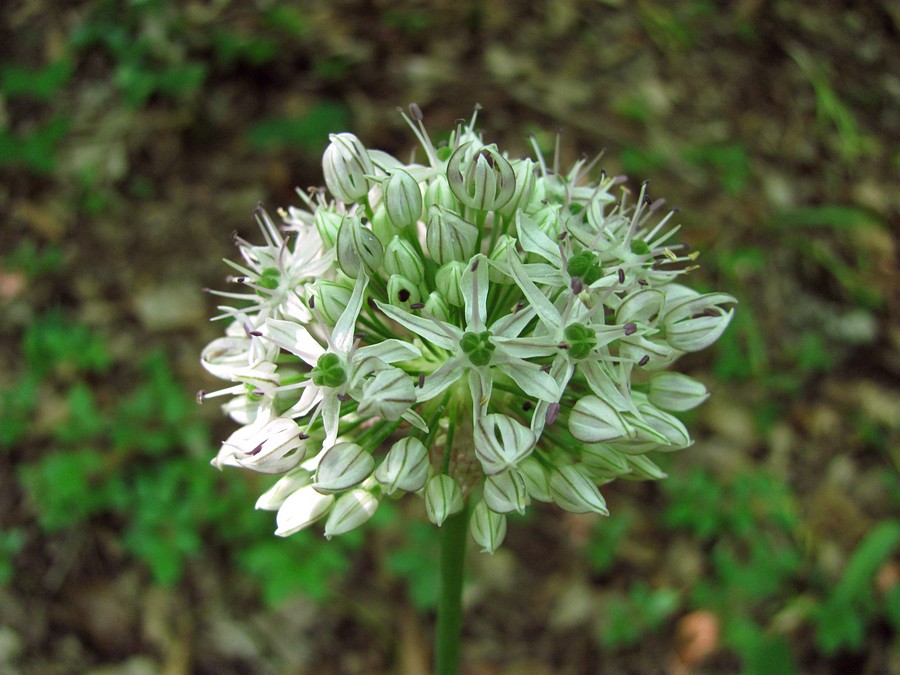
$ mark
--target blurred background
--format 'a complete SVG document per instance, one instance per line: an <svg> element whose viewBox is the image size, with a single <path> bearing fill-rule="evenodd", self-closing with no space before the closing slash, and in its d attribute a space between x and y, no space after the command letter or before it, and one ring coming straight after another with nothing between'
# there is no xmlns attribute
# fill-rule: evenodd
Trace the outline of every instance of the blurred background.
<svg viewBox="0 0 900 675"><path fill-rule="evenodd" d="M319 160L329 132L353 131L369 146L407 157L415 144L395 108L416 101L436 138L481 104L485 137L516 155L529 154L528 134L550 153L560 129L563 166L604 149L603 170L651 180L651 194L679 208L683 239L702 253L693 285L733 293L741 302L729 331L715 347L678 363L714 391L708 403L685 417L698 442L685 452L659 458L671 478L658 484L617 481L603 488L612 516L602 520L538 505L511 523L506 545L493 557L471 552L466 592L464 663L466 673L900 673L900 341L897 242L900 190L900 8L895 2L650 0L462 1L317 1L7 0L0 11L0 662L3 673L422 673L428 670L436 584L436 534L417 499L383 504L367 528L327 543L317 530L275 539L273 514L252 510L269 481L248 472L216 472L208 463L233 427L213 403L197 406L194 391L217 386L198 365L198 353L222 328L207 321L217 303L201 289L224 286L232 232L258 242L251 209L299 204L294 188L323 184Z"/></svg>

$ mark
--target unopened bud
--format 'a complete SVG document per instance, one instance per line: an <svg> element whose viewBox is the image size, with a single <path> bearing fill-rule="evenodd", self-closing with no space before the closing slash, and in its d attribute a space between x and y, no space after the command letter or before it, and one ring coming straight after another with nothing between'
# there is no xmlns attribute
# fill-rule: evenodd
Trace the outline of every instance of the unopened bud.
<svg viewBox="0 0 900 675"><path fill-rule="evenodd" d="M433 178L426 188L423 200L423 205L426 212L431 210L432 207L437 206L454 211L460 208L460 205L453 194L446 176L440 175Z"/></svg>
<svg viewBox="0 0 900 675"><path fill-rule="evenodd" d="M394 274L388 279L387 290L387 298L389 303L402 308L408 308L410 304L421 303L421 293L417 285L401 275Z"/></svg>
<svg viewBox="0 0 900 675"><path fill-rule="evenodd" d="M358 444L345 442L336 444L325 453L317 469L314 484L315 489L323 493L329 493L340 492L359 484L371 474L374 468L374 460L371 454L367 452Z"/></svg>
<svg viewBox="0 0 900 675"><path fill-rule="evenodd" d="M447 474L438 474L428 480L425 486L425 495L426 511L429 518L436 525L441 526L447 517L462 510L464 506L461 490L455 480Z"/></svg>
<svg viewBox="0 0 900 675"><path fill-rule="evenodd" d="M401 230L414 225L421 218L423 207L423 199L420 187L417 182L407 171L397 169L382 184L383 202L388 216L395 227Z"/></svg>
<svg viewBox="0 0 900 675"><path fill-rule="evenodd" d="M330 192L339 200L347 204L354 203L368 193L369 187L368 177L374 174L374 166L366 149L358 138L349 132L329 135L331 141L323 156L323 171L326 184Z"/></svg>
<svg viewBox="0 0 900 675"><path fill-rule="evenodd" d="M389 274L395 274L403 276L415 284L420 284L424 279L424 265L422 260L411 243L405 239L396 236L391 239L385 250L383 263L385 271Z"/></svg>
<svg viewBox="0 0 900 675"><path fill-rule="evenodd" d="M371 492L362 488L356 488L342 495L338 498L330 512L324 528L324 534L327 539L350 531L362 525L370 519L377 509L379 501Z"/></svg>
<svg viewBox="0 0 900 675"><path fill-rule="evenodd" d="M328 248L333 248L335 244L340 226L344 216L328 209L320 206L315 212L314 223L321 239Z"/></svg>
<svg viewBox="0 0 900 675"><path fill-rule="evenodd" d="M482 211L499 209L509 202L516 190L516 177L510 162L497 151L496 146L485 146L470 157L474 145L470 142L457 148L449 160L447 168L447 176L451 189L458 200L467 206Z"/></svg>
<svg viewBox="0 0 900 675"><path fill-rule="evenodd" d="M407 437L395 443L388 452L383 461L374 474L388 496L392 496L399 491L415 492L421 489L425 484L429 470L428 450L420 440L412 437Z"/></svg>
<svg viewBox="0 0 900 675"><path fill-rule="evenodd" d="M512 218L516 211L524 208L529 205L533 195L536 181L535 164L531 159L521 159L512 163L515 176L515 190L509 201L498 210L501 216L508 219Z"/></svg>
<svg viewBox="0 0 900 675"><path fill-rule="evenodd" d="M463 293L461 289L460 282L463 274L468 267L465 262L457 261L451 261L439 268L435 277L435 284L438 291L446 300L451 305L458 307L462 307L464 303Z"/></svg>
<svg viewBox="0 0 900 675"><path fill-rule="evenodd" d="M429 295L424 304L424 311L442 321L448 321L450 313L450 307L445 297L436 291L432 291Z"/></svg>
<svg viewBox="0 0 900 675"><path fill-rule="evenodd" d="M320 279L314 283L314 308L329 324L334 325L349 303L353 290L340 283Z"/></svg>
<svg viewBox="0 0 900 675"><path fill-rule="evenodd" d="M648 396L650 403L665 410L674 411L685 411L695 408L706 400L709 394L705 386L699 381L680 373L670 372L663 372L653 375L650 380Z"/></svg>
<svg viewBox="0 0 900 675"><path fill-rule="evenodd" d="M480 501L475 507L470 518L470 533L483 552L492 554L502 543L506 535L507 528L506 517L489 509L484 501Z"/></svg>
<svg viewBox="0 0 900 675"><path fill-rule="evenodd" d="M550 478L550 488L553 501L563 509L575 513L583 513L594 512L603 515L608 515L605 501L596 485L575 466L570 465L559 468L553 471Z"/></svg>
<svg viewBox="0 0 900 675"><path fill-rule="evenodd" d="M529 502L527 489L523 478L515 468L500 473L486 477L484 483L483 498L489 509L497 513L507 513L515 511L523 515Z"/></svg>
<svg viewBox="0 0 900 675"><path fill-rule="evenodd" d="M474 254L478 233L476 226L465 220L457 214L443 207L433 206L428 211L426 226L426 244L430 255L440 266L451 261L467 261Z"/></svg>
<svg viewBox="0 0 900 675"><path fill-rule="evenodd" d="M380 241L370 229L364 226L357 216L346 216L343 221L338 232L337 242L336 246L338 262L342 271L348 276L355 279L364 271L373 272L380 270L383 261L384 249Z"/></svg>

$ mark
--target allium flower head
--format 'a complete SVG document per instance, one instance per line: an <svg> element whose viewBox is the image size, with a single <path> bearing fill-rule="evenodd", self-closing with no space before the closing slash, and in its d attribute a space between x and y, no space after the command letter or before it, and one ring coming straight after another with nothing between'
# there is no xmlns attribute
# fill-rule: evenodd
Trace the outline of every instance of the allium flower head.
<svg viewBox="0 0 900 675"><path fill-rule="evenodd" d="M323 519L326 537L341 535L369 520L381 499L413 492L424 498L428 517L438 525L471 502L471 534L484 551L495 551L506 535L506 513L524 511L532 500L551 502L568 511L608 514L599 486L615 478L656 479L664 477L650 453L684 449L693 441L674 413L697 407L709 394L699 381L666 369L683 354L709 347L728 326L736 299L724 293L698 293L681 282L696 260L678 244L664 200L651 200L645 182L633 199L623 177L589 178L595 162L579 161L567 174L550 167L535 145L536 159L513 159L482 140L475 122L459 125L444 148L432 144L417 105L404 118L424 150L424 163L405 164L381 151L370 150L352 133L334 134L322 161L327 188L300 194L304 204L280 212L280 229L261 208L256 211L266 244L258 247L237 239L243 262L233 264L247 293L218 292L238 306L221 308L229 326L201 355L205 368L233 385L203 396L232 396L222 408L240 424L212 462L282 476L256 505L277 512L278 535L286 536Z"/></svg>

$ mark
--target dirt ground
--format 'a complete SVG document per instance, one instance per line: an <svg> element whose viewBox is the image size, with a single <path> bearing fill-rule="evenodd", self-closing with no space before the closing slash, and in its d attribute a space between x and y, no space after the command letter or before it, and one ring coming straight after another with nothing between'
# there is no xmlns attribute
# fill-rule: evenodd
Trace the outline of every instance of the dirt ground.
<svg viewBox="0 0 900 675"><path fill-rule="evenodd" d="M900 458L900 342L897 237L900 198L900 12L895 3L744 1L730 3L572 0L553 2L301 2L283 14L279 2L110 3L21 0L0 8L2 62L36 67L63 59L72 68L65 84L45 98L3 94L0 120L5 132L26 136L60 116L68 124L48 170L0 145L0 254L6 256L26 240L62 251L60 267L48 276L28 281L6 264L0 278L0 385L9 390L21 370L20 337L43 310L60 307L106 339L114 366L89 382L99 400L112 401L130 388L128 363L162 347L186 393L214 385L198 364L199 351L221 328L207 323L216 303L200 289L222 286L233 231L257 239L251 212L258 201L273 209L299 202L293 190L323 183L319 157L329 131L352 130L369 146L405 156L414 144L395 108L417 101L431 130L448 130L479 103L485 136L516 155L529 154L528 133L547 145L559 129L564 163L603 150L607 173L626 173L678 208L685 241L703 253L697 283L736 294L744 314L725 347L686 359L678 368L711 383L714 396L689 422L698 442L668 466L674 477L702 469L728 485L735 477L765 470L787 486L799 520L794 545L806 561L777 595L753 608L749 618L764 636L784 638L799 672L900 672L900 642L885 614L867 622L862 646L827 652L802 604L840 579L855 549L876 524L897 519ZM383 561L397 534L391 529L368 532L324 603L301 596L268 608L247 576L231 568L219 542L191 557L178 584L160 587L118 541L121 524L113 517L96 517L77 528L45 533L18 481L18 467L41 458L54 417L45 409L21 441L1 452L0 525L26 530L26 544L13 559L14 577L0 589L0 668L9 673L419 673L428 671L433 615L417 607ZM712 569L717 535L699 538L669 525L661 515L673 498L660 484L617 482L603 488L613 516L630 522L612 567L598 570L590 554L596 522L547 507L512 525L504 548L493 557L472 555L466 597L464 673L697 673L765 672L741 653L737 627L692 594ZM680 592L678 610L633 643L609 645L601 615L640 581ZM183 75L202 65L202 83L134 94L134 69L164 62ZM212 405L191 411L220 441L232 428ZM881 591L900 583L900 558L895 548L879 568ZM686 645L699 634L715 644L696 659ZM246 45L232 54L220 34L243 36ZM277 120L311 118L308 127L279 127ZM413 501L398 507L413 521L422 515ZM122 25L125 43L103 40Z"/></svg>

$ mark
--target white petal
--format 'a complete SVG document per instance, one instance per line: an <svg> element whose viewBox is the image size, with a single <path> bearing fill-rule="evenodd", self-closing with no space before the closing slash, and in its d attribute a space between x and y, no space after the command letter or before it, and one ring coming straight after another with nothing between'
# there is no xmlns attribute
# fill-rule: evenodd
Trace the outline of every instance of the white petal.
<svg viewBox="0 0 900 675"><path fill-rule="evenodd" d="M287 321L270 318L266 320L266 331L265 338L274 344L294 354L311 366L315 366L318 359L326 350L313 338L306 328L292 321Z"/></svg>
<svg viewBox="0 0 900 675"><path fill-rule="evenodd" d="M462 331L451 325L415 315L394 306L382 303L376 300L377 306L390 318L421 337L435 345L452 352L457 350L459 340L462 336Z"/></svg>
<svg viewBox="0 0 900 675"><path fill-rule="evenodd" d="M549 300L528 277L515 251L511 248L508 252L508 259L512 275L520 289L521 289L543 323L551 330L557 330L561 323L561 315Z"/></svg>
<svg viewBox="0 0 900 675"><path fill-rule="evenodd" d="M288 497L278 510L276 521L277 527L275 534L282 537L287 536L307 527L323 517L331 508L335 499L333 495L324 495L315 490L312 486L308 485L299 489Z"/></svg>
<svg viewBox="0 0 900 675"><path fill-rule="evenodd" d="M462 367L462 358L455 358L446 362L435 371L426 376L422 387L416 387L417 402L422 402L427 401L439 395L459 380L466 371L466 368Z"/></svg>
<svg viewBox="0 0 900 675"><path fill-rule="evenodd" d="M633 431L618 412L607 402L595 396L584 396L576 402L569 416L569 428L574 437L584 442L593 443L632 438Z"/></svg>
<svg viewBox="0 0 900 675"><path fill-rule="evenodd" d="M550 374L542 371L539 366L520 359L511 359L502 365L502 370L511 377L526 394L540 400L551 402L557 402L560 397L560 387Z"/></svg>
<svg viewBox="0 0 900 675"><path fill-rule="evenodd" d="M475 507L470 518L470 533L483 552L492 554L502 543L505 537L507 529L506 517L490 510L484 501L480 501Z"/></svg>
<svg viewBox="0 0 900 675"><path fill-rule="evenodd" d="M545 234L535 222L519 210L516 215L516 227L520 244L524 250L541 256L557 268L563 265L558 243Z"/></svg>
<svg viewBox="0 0 900 675"><path fill-rule="evenodd" d="M332 342L337 351L346 354L352 345L356 322L362 307L366 287L368 283L368 278L363 272L357 279L349 303L335 324L332 334Z"/></svg>
<svg viewBox="0 0 900 675"><path fill-rule="evenodd" d="M387 364L413 359L417 358L421 356L421 351L414 345L404 341L396 339L388 339L375 344L357 349L353 357L354 362L364 360L370 358L376 358Z"/></svg>
<svg viewBox="0 0 900 675"><path fill-rule="evenodd" d="M486 301L489 289L489 264L487 258L480 254L472 257L462 276L460 282L460 287L465 306L465 320L469 330L476 331L483 330L487 317ZM476 271L472 271L472 266L476 266Z"/></svg>
<svg viewBox="0 0 900 675"><path fill-rule="evenodd" d="M312 487L322 492L339 492L359 484L372 474L375 466L374 457L359 445L354 443L339 443L328 450L320 462L315 476L316 480Z"/></svg>
<svg viewBox="0 0 900 675"><path fill-rule="evenodd" d="M475 451L485 473L489 475L499 473L515 466L529 454L538 438L533 431L512 418L502 414L486 414L477 421L474 437Z"/></svg>

